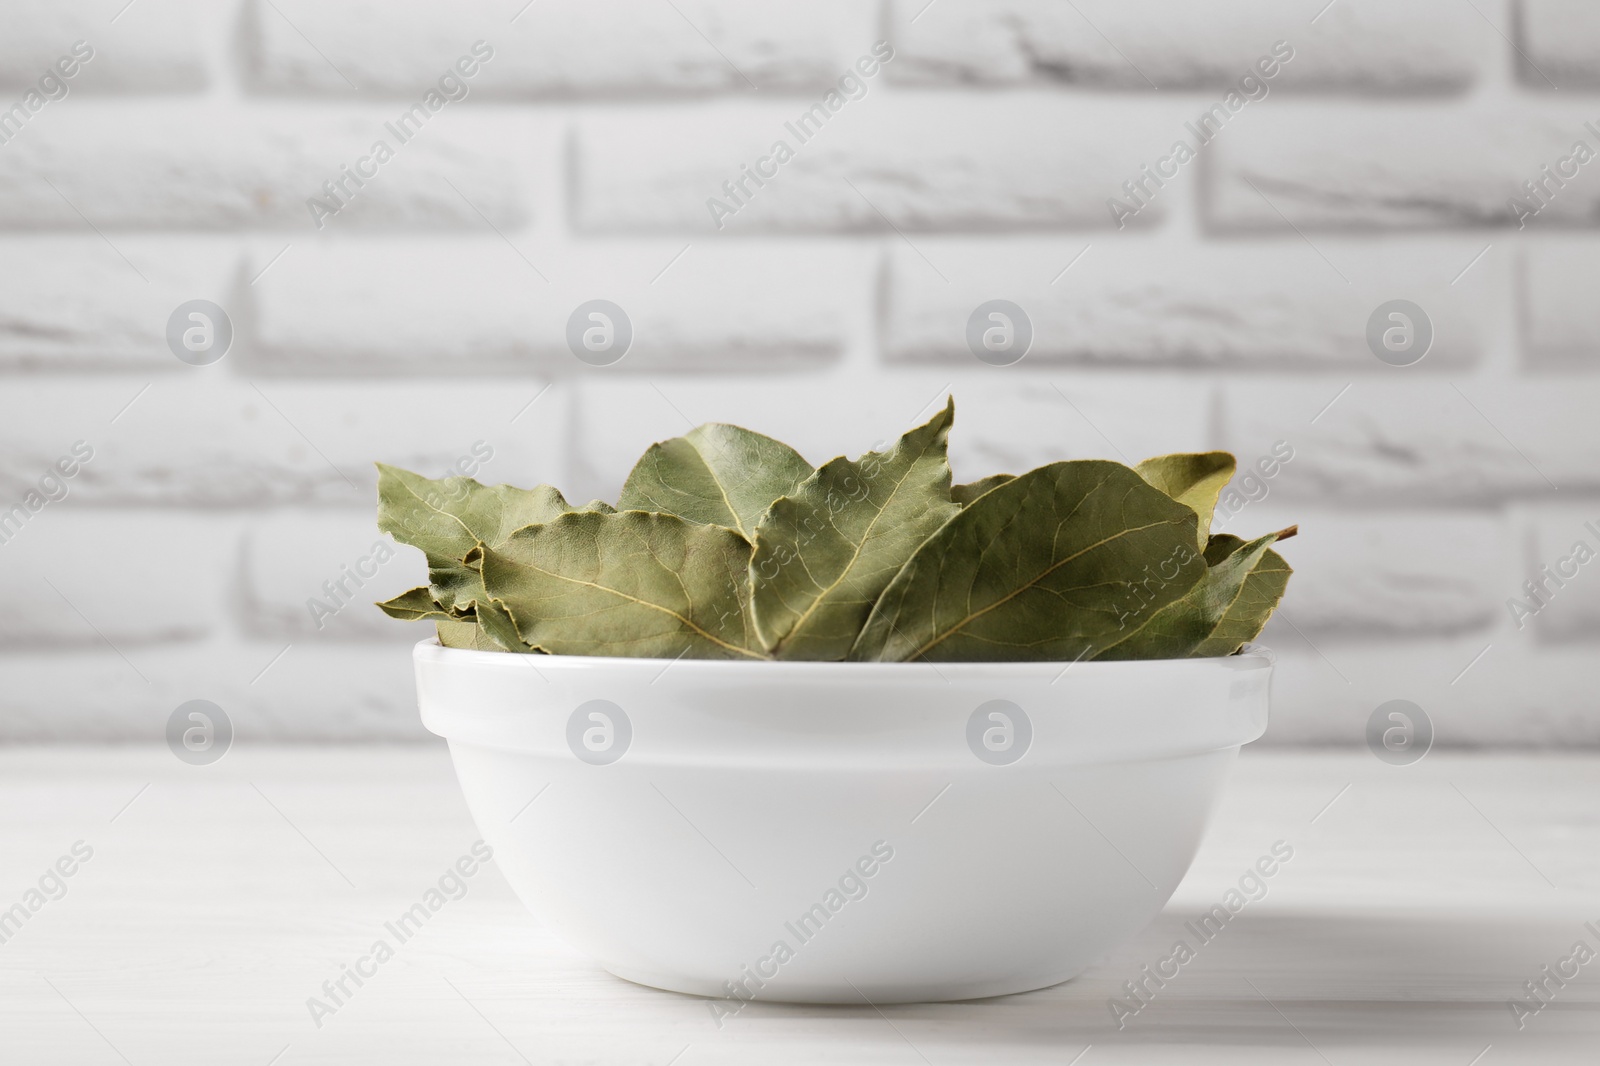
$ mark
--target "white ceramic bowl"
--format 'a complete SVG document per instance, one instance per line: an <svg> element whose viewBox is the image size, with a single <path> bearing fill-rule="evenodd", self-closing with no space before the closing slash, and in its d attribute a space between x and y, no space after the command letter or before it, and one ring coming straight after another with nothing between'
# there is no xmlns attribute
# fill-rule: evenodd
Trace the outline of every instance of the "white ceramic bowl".
<svg viewBox="0 0 1600 1066"><path fill-rule="evenodd" d="M607 970L630 981L698 995L781 1001L874 1003L977 998L1041 988L1073 977L1158 914L1189 866L1236 752L1266 729L1271 659L1261 648L1227 658L1095 663L899 664L741 662L518 655L443 648L430 639L414 649L423 724L447 740L470 810L508 881L534 914Z"/></svg>

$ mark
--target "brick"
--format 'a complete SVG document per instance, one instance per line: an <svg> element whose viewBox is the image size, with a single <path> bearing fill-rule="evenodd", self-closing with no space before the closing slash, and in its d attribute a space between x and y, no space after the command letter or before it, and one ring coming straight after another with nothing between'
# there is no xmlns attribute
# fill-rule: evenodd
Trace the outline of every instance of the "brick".
<svg viewBox="0 0 1600 1066"><path fill-rule="evenodd" d="M252 87L271 93L352 95L351 82L365 94L409 95L438 78L480 38L495 52L469 84L470 91L496 97L567 97L583 95L738 92L825 87L836 80L875 41L874 5L838 0L796 6L769 0L685 0L672 5L649 0L620 0L600 6L569 0L547 0L527 8L482 0L441 5L413 0L407 3L349 2L331 5L310 0L274 0L276 9L252 2L249 52Z"/></svg>
<svg viewBox="0 0 1600 1066"><path fill-rule="evenodd" d="M1277 440L1288 440L1297 456L1279 479L1284 500L1322 501L1334 499L1371 504L1422 503L1495 504L1507 498L1600 488L1600 444L1589 429L1600 393L1589 380L1418 382L1357 381L1341 396L1346 382L1330 378L1312 385L1232 385L1224 387L1225 446L1242 456L1261 454Z"/></svg>
<svg viewBox="0 0 1600 1066"><path fill-rule="evenodd" d="M1314 648L1290 629L1271 626L1268 643L1278 655L1272 682L1272 718L1262 744L1362 746L1367 721L1379 705L1391 699L1407 699L1420 706L1432 721L1436 748L1529 748L1562 749L1600 745L1600 712L1594 700L1593 647L1541 648L1535 642L1510 635L1474 633L1446 639L1343 642L1313 635Z"/></svg>
<svg viewBox="0 0 1600 1066"><path fill-rule="evenodd" d="M372 510L341 510L280 512L251 521L242 538L239 600L244 632L254 638L317 641L374 640L411 645L431 634L431 628L390 619L372 604L427 582L426 563L419 552L378 533ZM494 461L485 464L481 476L493 481Z"/></svg>
<svg viewBox="0 0 1600 1066"><path fill-rule="evenodd" d="M1519 35L1521 54L1518 61L1519 80L1528 87L1545 90L1594 88L1600 85L1600 12L1591 4L1576 0L1519 0Z"/></svg>
<svg viewBox="0 0 1600 1066"><path fill-rule="evenodd" d="M77 474L66 509L78 503L250 507L284 504L336 504L363 509L373 506L376 479L372 463L378 459L441 477L480 438L494 448L497 457L485 476L518 483L559 480L563 473L565 411L559 390L543 391L548 383L532 380L496 384L375 382L253 382L223 376L225 362L156 379L119 375L87 381L49 378L29 383L29 402L0 424L0 507L20 499L76 439L88 440L96 454Z"/></svg>
<svg viewBox="0 0 1600 1066"><path fill-rule="evenodd" d="M409 647L322 642L253 642L225 636L205 643L161 645L128 649L136 670L110 651L69 650L0 655L0 671L8 682L0 696L0 742L141 742L161 746L168 717L183 702L196 698L214 701L230 716L237 745L276 742L376 740L419 741L430 739L418 718Z"/></svg>
<svg viewBox="0 0 1600 1066"><path fill-rule="evenodd" d="M1396 104L1378 112L1368 107L1284 101L1277 106L1243 114L1236 130L1217 140L1205 160L1211 182L1206 210L1208 221L1223 230L1277 231L1294 236L1285 220L1302 230L1470 227L1591 227L1600 215L1600 186L1583 175L1595 166L1568 162L1564 187L1557 187L1541 168L1558 168L1579 141L1600 150L1600 136L1584 127L1597 119L1592 109L1566 105L1467 107L1443 104ZM1522 186L1545 179L1549 195L1535 200Z"/></svg>
<svg viewBox="0 0 1600 1066"><path fill-rule="evenodd" d="M68 4L45 0L14 0L6 5L5 32L0 35L0 88L7 90L36 86L41 76L81 40L94 50L92 56L68 82L68 97L77 92L182 92L203 89L208 81L197 13L191 0L145 0L115 19L127 0L89 0ZM55 100L44 113L62 105Z"/></svg>
<svg viewBox="0 0 1600 1066"><path fill-rule="evenodd" d="M1234 484L1240 493L1260 497L1232 515L1220 515L1212 528L1248 538L1297 523L1301 533L1278 549L1295 569L1282 607L1295 626L1314 637L1445 636L1491 629L1499 623L1504 583L1514 552L1505 519L1476 513L1393 510L1354 512L1283 503L1274 492L1278 482L1292 475L1297 458L1283 464L1277 477ZM1256 457L1240 456L1247 465Z"/></svg>
<svg viewBox="0 0 1600 1066"><path fill-rule="evenodd" d="M1220 89L1236 83L1281 39L1295 50L1268 89L1354 90L1369 93L1439 92L1463 89L1476 79L1482 34L1473 12L1443 0L1392 6L1377 0L1344 0L1310 22L1311 14L1264 0L1237 0L1199 5L1176 2L1081 0L1068 6L1047 0L943 0L932 8L923 0L895 0L895 39L904 60L892 69L894 78L916 83L994 84L1043 83L1119 89Z"/></svg>
<svg viewBox="0 0 1600 1066"><path fill-rule="evenodd" d="M440 111L404 144L384 127L405 111L403 104L329 110L270 105L248 107L211 103L142 103L135 113L123 104L85 100L40 116L0 151L0 227L75 231L173 227L194 229L287 228L312 234L317 228L306 200L323 194L323 183L341 176L340 165L356 166L383 139L396 154L371 177L340 212L322 220L330 232L365 227L485 229L485 216L502 229L519 226L529 219L523 188L525 123L502 116Z"/></svg>
<svg viewBox="0 0 1600 1066"><path fill-rule="evenodd" d="M1480 264L1452 287L1451 269L1470 260L1479 249L1461 244L1375 247L1364 242L1328 241L1322 250L1336 267L1302 244L1236 242L1198 246L1123 235L1090 241L945 239L919 240L916 251L899 244L890 251L885 356L893 362L935 361L979 366L966 340L967 321L981 303L1003 297L1024 308L1035 332L1024 363L1130 364L1154 366L1245 366L1280 369L1322 367L1374 373L1391 369L1374 357L1365 340L1366 322L1377 306L1402 294L1426 309L1435 325L1434 344L1419 371L1475 364L1486 348L1486 311L1506 281L1499 260Z"/></svg>
<svg viewBox="0 0 1600 1066"><path fill-rule="evenodd" d="M573 496L614 499L632 465L651 443L682 434L700 422L731 421L785 441L814 463L885 446L933 413L948 393L956 396L957 416L950 443L952 468L959 482L998 472L1018 473L1044 463L1068 458L1123 457L1134 463L1145 456L1204 446L1209 437L1209 393L1184 384L1120 378L1085 381L1014 373L1004 382L994 375L1013 371L985 367L985 373L855 372L828 377L813 375L762 383L722 377L673 382L586 382L578 387L573 418Z"/></svg>
<svg viewBox="0 0 1600 1066"><path fill-rule="evenodd" d="M7 294L5 312L0 317L0 368L13 370L120 369L176 370L183 367L167 346L164 334L168 318L179 305L193 299L207 299L225 305L238 276L238 252L206 240L177 237L119 237L113 247L98 236L25 236L0 241L0 290Z"/></svg>
<svg viewBox="0 0 1600 1066"><path fill-rule="evenodd" d="M65 491L65 497L35 513L0 545L0 577L17 609L0 614L0 637L8 646L55 650L70 647L114 653L151 645L203 640L223 625L225 588L238 529L230 516L70 507L77 490L77 477L52 481L53 496Z"/></svg>
<svg viewBox="0 0 1600 1066"><path fill-rule="evenodd" d="M1538 369L1593 369L1600 358L1600 310L1594 299L1592 280L1600 266L1600 255L1583 246L1556 245L1529 248L1523 255L1520 290L1523 357L1527 364Z"/></svg>
<svg viewBox="0 0 1600 1066"><path fill-rule="evenodd" d="M258 340L248 365L270 374L446 374L543 372L597 374L718 368L758 372L819 366L838 357L855 323L865 318L876 258L864 248L765 244L734 248L710 242L651 241L596 249L527 246L527 262L497 237L389 240L293 249L294 260L268 271L254 287ZM620 363L591 368L568 348L566 323L580 305L599 297L621 306L633 326L633 341Z"/></svg>
<svg viewBox="0 0 1600 1066"><path fill-rule="evenodd" d="M1512 586L1501 590L1503 601L1496 606L1519 635L1530 631L1541 641L1560 644L1593 641L1600 636L1600 563L1595 562L1600 552L1600 506L1593 504L1539 507L1529 518L1528 531ZM1523 583L1531 580L1539 589L1537 597L1530 595ZM1513 610L1510 600L1516 600L1522 609Z"/></svg>
<svg viewBox="0 0 1600 1066"><path fill-rule="evenodd" d="M1105 227L1114 223L1105 201L1169 144L1177 125L1169 106L1156 101L1063 98L1058 94L1025 92L998 97L891 95L869 80L865 96L849 102L803 141L788 129L815 101L804 97L780 104L725 102L694 110L618 109L582 116L577 126L574 186L576 225L587 231L679 230L694 233L742 235L762 231L913 231L939 229ZM746 178L748 195L730 218L707 207L713 197L734 208L722 185L741 177L741 165L777 171L760 188ZM781 139L794 154L785 165L763 161ZM1155 223L1166 209L1159 201L1135 217L1139 226ZM1073 131L1070 136L1040 136L1039 130Z"/></svg>

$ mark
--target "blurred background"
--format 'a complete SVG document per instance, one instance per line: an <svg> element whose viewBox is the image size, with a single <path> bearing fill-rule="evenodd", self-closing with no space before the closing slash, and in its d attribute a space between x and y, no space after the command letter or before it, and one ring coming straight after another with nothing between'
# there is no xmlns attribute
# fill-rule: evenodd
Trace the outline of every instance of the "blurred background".
<svg viewBox="0 0 1600 1066"><path fill-rule="evenodd" d="M1240 479L1225 529L1248 534L1300 523L1284 553L1298 572L1266 639L1280 660L1269 744L1360 745L1374 708L1404 698L1427 712L1439 746L1566 747L1599 743L1600 563L1599 301L1600 5L1562 0L1120 2L1113 0L667 0L450 2L327 0L7 0L0 8L0 646L0 741L153 741L183 701L207 698L227 710L240 740L420 740L408 649L428 634L369 606L422 580L418 553L379 550L372 461L611 498L644 447L705 421L734 421L793 443L815 463L892 438L956 395L952 456L958 481L1054 460L1224 448L1273 472ZM602 358L568 344L574 314L596 299L620 308L632 341ZM967 340L1002 299L1012 347L984 351Z"/></svg>

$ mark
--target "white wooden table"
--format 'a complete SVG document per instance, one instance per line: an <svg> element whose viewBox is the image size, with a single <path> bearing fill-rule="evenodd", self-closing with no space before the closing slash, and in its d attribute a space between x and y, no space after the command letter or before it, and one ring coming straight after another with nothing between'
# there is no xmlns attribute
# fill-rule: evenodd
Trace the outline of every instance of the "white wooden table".
<svg viewBox="0 0 1600 1066"><path fill-rule="evenodd" d="M163 749L0 749L0 909L17 902L79 840L94 851L0 948L0 1062L8 1064L531 1063L981 1063L1475 1064L1600 1063L1600 957L1582 968L1520 1029L1508 1003L1582 941L1600 953L1600 758L1431 755L1413 767L1390 767L1366 754L1245 754L1195 866L1158 922L1073 982L1032 994L960 1004L826 1008L754 1004L718 1029L703 1000L630 985L601 972L545 931L517 902L491 863L317 1028L306 1005L477 839L442 747L237 749L213 767L188 767ZM1107 1001L1166 953L1187 920L1215 902L1278 839L1295 849L1260 901L1251 903L1119 1029Z"/></svg>

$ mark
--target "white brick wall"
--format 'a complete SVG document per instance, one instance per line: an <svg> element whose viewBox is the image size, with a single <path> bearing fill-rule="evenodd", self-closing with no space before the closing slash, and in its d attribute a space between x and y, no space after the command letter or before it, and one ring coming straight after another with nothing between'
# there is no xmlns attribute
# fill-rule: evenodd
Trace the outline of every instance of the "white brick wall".
<svg viewBox="0 0 1600 1066"><path fill-rule="evenodd" d="M1600 184L1585 180L1584 167L1559 186L1540 169L1555 168L1581 138L1594 150L1600 138L1584 127L1600 117L1581 103L1558 102L1528 92L1504 101L1450 98L1419 103L1394 103L1379 111L1357 109L1328 100L1289 99L1240 116L1249 120L1216 141L1213 195L1206 207L1207 218L1222 231L1285 230L1285 216L1302 228L1386 230L1453 228L1517 229L1520 216L1506 204L1511 196L1527 199L1522 182L1548 180L1552 197L1526 225L1548 230L1592 226L1600 203Z"/></svg>
<svg viewBox="0 0 1600 1066"><path fill-rule="evenodd" d="M402 6L375 0L274 0L274 5L251 3L248 43L252 84L262 92L299 95L348 94L353 90L403 97L434 80L481 38L494 50L480 88L487 94L508 98L737 93L753 89L825 87L874 40L874 5L850 0L814 0L805 4L750 3L746 0L611 0L601 5L578 0L545 0L528 7L491 0L454 0L447 4L412 3Z"/></svg>
<svg viewBox="0 0 1600 1066"><path fill-rule="evenodd" d="M418 738L406 648L423 634L355 602L318 627L305 602L372 547L373 459L441 473L480 440L495 450L482 476L611 497L642 447L702 420L737 420L790 440L818 462L898 433L952 388L960 408L952 455L959 478L1068 458L1228 446L1247 462L1285 440L1296 454L1227 528L1249 533L1299 521L1303 535L1284 549L1300 573L1268 637L1281 659L1271 741L1355 744L1374 706L1404 696L1430 710L1442 745L1600 745L1600 562L1584 566L1520 627L1506 601L1600 522L1599 159L1548 179L1581 138L1599 153L1600 18L1575 0L1284 3L1267 0L935 0L507 2L176 0L0 4L0 510L11 506L81 439L95 454L0 550L0 739L153 739L177 702L203 696L228 708L243 739ZM962 333L976 304L998 297L1024 306L1036 331L1028 357L1003 369L973 359ZM163 340L172 309L196 297L225 305L236 328L232 351L208 368L179 363ZM595 297L623 305L637 337L617 366L590 368L565 349L566 316ZM1421 364L1392 368L1366 348L1367 316L1397 297L1425 307L1437 336ZM382 138L397 148L319 229L306 204ZM1217 104L1223 129L1159 187L1145 176ZM404 550L359 592L378 599L420 578L420 561ZM1294 53L1234 111L1226 96L1282 40ZM81 39L95 51L59 92L40 80ZM795 150L762 184L726 193L782 139ZM428 118L403 145L385 127L420 102ZM1542 181L1540 210L1522 227L1510 199ZM803 142L785 127L817 105L829 116ZM895 53L866 77L855 66L883 38ZM440 84L480 39L494 55ZM466 96L425 111L427 92ZM1139 209L1119 225L1110 198ZM737 209L716 223L707 198Z"/></svg>
<svg viewBox="0 0 1600 1066"><path fill-rule="evenodd" d="M665 372L712 368L745 372L814 368L838 358L851 329L844 317L853 293L872 286L876 255L867 248L768 245L755 249L711 243L692 247L664 275L660 271L690 242L656 238L621 245L577 246L552 255L530 248L531 267L493 235L487 238L386 237L290 251L297 258L263 276L251 293L259 323L252 360L269 373L374 375L395 373L521 374L569 370L574 359L565 341L565 323L572 309L601 292L627 310L637 337L623 364L630 371Z"/></svg>
<svg viewBox="0 0 1600 1066"><path fill-rule="evenodd" d="M326 229L482 229L485 216L502 229L526 224L526 176L516 162L527 123L512 115L441 110L406 144L384 131L411 103L311 106L234 101L138 100L124 96L112 101L68 98L43 108L0 153L0 225L10 229L194 230L279 228L298 234L314 228L306 198L321 195L323 182L339 178L340 164L355 165L376 139L387 136L397 156L355 193L348 207L326 222Z"/></svg>
<svg viewBox="0 0 1600 1066"><path fill-rule="evenodd" d="M1365 320L1373 308L1400 291L1425 307L1438 322L1433 348L1418 372L1458 369L1479 363L1488 339L1484 297L1492 287L1489 270L1450 286L1435 248L1345 248L1338 240L1327 243L1350 268L1352 284L1344 286L1314 254L1280 241L1229 241L1173 247L1160 234L1124 234L1049 239L932 239L891 249L885 355L895 362L945 361L957 366L973 361L963 333L970 310L999 292L1028 309L1035 330L1029 362L1177 367L1248 366L1256 369L1365 370L1373 358L1364 341Z"/></svg>

